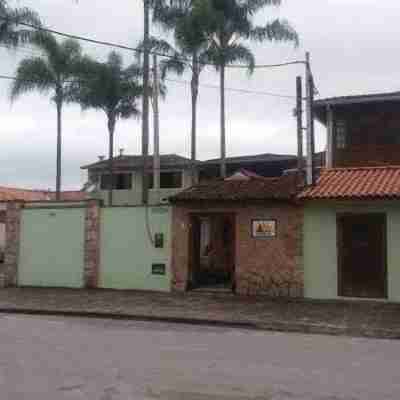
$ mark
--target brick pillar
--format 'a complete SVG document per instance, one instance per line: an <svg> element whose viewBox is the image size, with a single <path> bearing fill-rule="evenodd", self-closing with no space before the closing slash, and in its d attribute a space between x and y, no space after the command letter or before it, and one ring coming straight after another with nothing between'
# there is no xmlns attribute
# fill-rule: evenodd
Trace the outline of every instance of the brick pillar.
<svg viewBox="0 0 400 400"><path fill-rule="evenodd" d="M184 292L187 290L189 277L189 261L190 225L190 219L187 214L186 210L182 207L174 206L172 212L172 239L171 270L172 274L171 279L171 290L177 292Z"/></svg>
<svg viewBox="0 0 400 400"><path fill-rule="evenodd" d="M19 202L7 202L6 219L6 237L5 260L3 268L0 271L3 276L4 281L4 286L17 286L18 258L19 258L20 240L21 211L23 204Z"/></svg>
<svg viewBox="0 0 400 400"><path fill-rule="evenodd" d="M90 200L87 205L85 221L85 257L84 276L85 288L94 288L98 287L100 255L100 205L98 200Z"/></svg>

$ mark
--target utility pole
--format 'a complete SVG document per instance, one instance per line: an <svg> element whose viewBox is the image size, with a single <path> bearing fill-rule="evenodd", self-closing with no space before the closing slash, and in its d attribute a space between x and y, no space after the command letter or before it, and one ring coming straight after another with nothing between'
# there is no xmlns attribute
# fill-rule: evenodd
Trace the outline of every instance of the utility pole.
<svg viewBox="0 0 400 400"><path fill-rule="evenodd" d="M154 145L153 168L153 189L158 190L160 189L160 154L159 121L159 85L158 68L157 55L153 54L153 114L154 136Z"/></svg>
<svg viewBox="0 0 400 400"><path fill-rule="evenodd" d="M298 149L297 153L298 161L298 174L299 178L303 178L303 166L304 162L303 157L303 108L302 101L303 103L302 92L302 80L301 76L297 76L296 81L296 106L297 128L297 139Z"/></svg>
<svg viewBox="0 0 400 400"><path fill-rule="evenodd" d="M314 86L313 79L310 66L310 55L308 51L306 54L306 108L307 130L307 151L306 174L306 181L308 186L314 184L314 126L313 113L314 91Z"/></svg>
<svg viewBox="0 0 400 400"><path fill-rule="evenodd" d="M150 51L149 47L150 25L150 0L143 0L144 10L144 18L143 63L143 87L142 110L142 157L143 161L142 176L142 201L143 205L148 205L148 191L149 187L148 166L149 140L149 82L150 76L149 72L150 66Z"/></svg>

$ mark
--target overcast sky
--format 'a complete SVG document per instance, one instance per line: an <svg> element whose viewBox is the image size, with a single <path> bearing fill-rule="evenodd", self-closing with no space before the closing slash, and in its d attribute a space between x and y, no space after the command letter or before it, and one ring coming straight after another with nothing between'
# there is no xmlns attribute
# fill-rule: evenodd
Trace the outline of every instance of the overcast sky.
<svg viewBox="0 0 400 400"><path fill-rule="evenodd" d="M305 51L311 51L313 70L320 97L399 90L399 34L400 8L397 0L378 1L374 0L283 0L283 5L278 9L270 7L256 19L261 23L276 16L287 18L298 31L301 43L297 50L290 45L278 45L267 43L252 46L259 64L284 62L304 58ZM54 188L55 175L56 119L55 108L47 96L32 95L24 96L11 106L8 99L9 83L0 80L0 184L36 188ZM229 156L263 153L296 153L296 127L292 112L296 100L261 95L227 92L227 150ZM48 27L61 31L131 46L135 46L142 36L142 0L10 0L11 5L28 6L37 10ZM107 152L107 132L105 116L99 112L81 112L77 106L69 106L64 111L63 152L63 189L79 189L87 178L79 166L93 161ZM161 152L190 156L190 88L183 83L169 83L167 99L161 105ZM291 66L280 69L256 71L252 77L241 71L229 71L226 78L228 87L295 96L295 76L303 72L301 66ZM200 160L219 156L219 104L218 89L201 88L199 107L198 149ZM125 153L134 154L140 152L141 127L139 121L131 120L117 124L116 149L125 148ZM13 75L20 58L32 56L32 49L26 48L13 54L0 48L0 74ZM83 44L84 50L102 60L111 49L100 46ZM218 84L218 75L211 68L204 71L200 79L202 84ZM325 147L325 130L317 128L317 146L319 150ZM133 60L133 53L123 52L127 64ZM153 33L161 34L153 27Z"/></svg>

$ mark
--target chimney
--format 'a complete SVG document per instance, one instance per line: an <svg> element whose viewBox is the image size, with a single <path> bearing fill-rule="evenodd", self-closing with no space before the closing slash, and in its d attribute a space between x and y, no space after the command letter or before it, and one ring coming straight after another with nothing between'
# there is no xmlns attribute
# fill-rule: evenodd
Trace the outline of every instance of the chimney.
<svg viewBox="0 0 400 400"><path fill-rule="evenodd" d="M124 153L124 148L120 148L119 151L120 155L119 153L120 157L123 157Z"/></svg>
<svg viewBox="0 0 400 400"><path fill-rule="evenodd" d="M100 155L99 157L98 155L99 161L103 161L105 158L105 156L104 155Z"/></svg>

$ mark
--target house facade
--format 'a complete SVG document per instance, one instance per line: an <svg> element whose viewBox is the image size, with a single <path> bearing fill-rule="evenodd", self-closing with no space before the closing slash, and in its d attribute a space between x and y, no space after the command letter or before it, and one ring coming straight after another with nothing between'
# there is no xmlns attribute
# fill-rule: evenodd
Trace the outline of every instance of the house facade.
<svg viewBox="0 0 400 400"><path fill-rule="evenodd" d="M168 203L168 198L178 193L192 185L191 159L174 154L160 155L160 189L153 188L153 156L149 156L149 203L153 205ZM113 172L113 205L120 206L129 206L140 205L142 201L143 163L143 157L135 155L121 155L114 159ZM297 160L296 156L271 154L267 153L256 155L237 157L230 157L226 159L228 174L232 174L241 169L247 169L263 176L270 177L280 176L283 171L295 167ZM95 163L81 167L88 172L88 182L85 186L92 192L95 197L101 200L107 205L107 194L109 186L109 173L108 160L102 159ZM220 160L196 161L197 181L202 182L212 181L219 178L220 169L219 167Z"/></svg>
<svg viewBox="0 0 400 400"><path fill-rule="evenodd" d="M114 159L112 186L113 190L113 205L118 206L129 206L140 205L142 201L143 175L143 158L140 156L128 155L121 155ZM153 205L168 203L168 198L191 185L191 160L174 154L169 155L161 155L160 160L160 188L156 190L153 186L153 178L152 169L149 173L149 203ZM110 184L108 165L108 160L101 159L97 162L81 168L88 171L88 182L86 185L93 194L93 196L107 204L107 195ZM149 156L149 163L151 169L153 165L153 157Z"/></svg>
<svg viewBox="0 0 400 400"><path fill-rule="evenodd" d="M151 205L132 207L140 204L142 163L140 157L122 156L116 158L113 179L114 199L119 207L108 207L105 202L109 181L107 160L86 166L95 201L71 198L66 204L50 200L7 203L6 224L6 262L0 269L7 285L87 287L175 291L200 290L223 290L245 295L291 296L318 299L344 299L361 298L400 301L400 247L397 242L400 235L400 158L398 150L400 142L397 132L400 127L400 93L366 96L354 96L315 101L315 117L327 127L328 146L325 154L317 155L324 165L315 169L318 176L314 184L306 187L303 172L293 167L293 158L282 159L264 155L231 160L230 176L222 180L214 175L217 161L198 162L199 183L192 186L190 178L191 161L178 156L163 156L161 160L161 189L157 192L150 190ZM75 258L73 271L68 269L71 264L71 253Z"/></svg>
<svg viewBox="0 0 400 400"><path fill-rule="evenodd" d="M400 93L335 98L315 101L315 116L327 129L327 147L325 157L319 157L324 164L314 172L319 174L314 185L307 187L303 180L303 174L295 170L285 171L280 177L268 178L252 173L238 173L227 179L197 185L173 197L172 284L176 290L187 290L198 287L222 285L238 293L284 295L321 299L364 298L400 301L400 248L397 244L400 233L400 122Z"/></svg>
<svg viewBox="0 0 400 400"><path fill-rule="evenodd" d="M400 301L400 255L398 241L400 230L400 120L400 93L344 97L316 101L315 106L316 117L326 126L328 140L326 164L315 186L307 188L298 196L304 206L304 240L303 244L304 266L304 292L306 297L324 299L351 298L370 298Z"/></svg>

